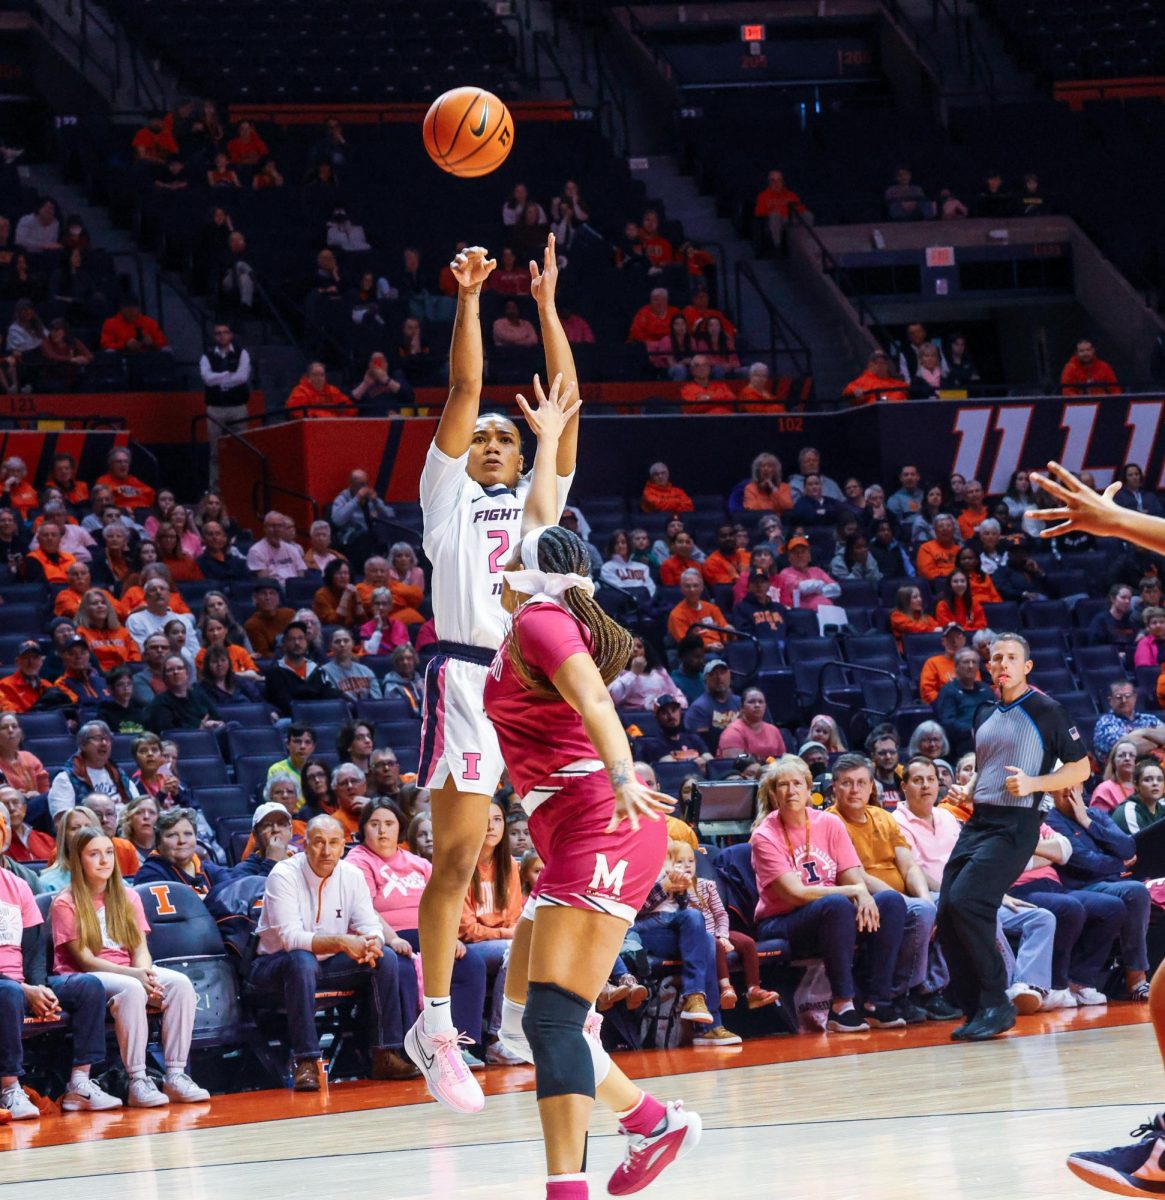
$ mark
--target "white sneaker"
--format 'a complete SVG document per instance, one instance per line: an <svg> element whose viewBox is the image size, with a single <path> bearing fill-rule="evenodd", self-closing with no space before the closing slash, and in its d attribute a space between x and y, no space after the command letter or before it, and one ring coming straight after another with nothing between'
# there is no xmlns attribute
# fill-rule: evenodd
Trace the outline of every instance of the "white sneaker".
<svg viewBox="0 0 1165 1200"><path fill-rule="evenodd" d="M527 1065L527 1060L512 1051L499 1039L486 1048L485 1061L490 1064L509 1066Z"/></svg>
<svg viewBox="0 0 1165 1200"><path fill-rule="evenodd" d="M169 1105L169 1098L158 1089L153 1079L148 1076L130 1080L128 1091L128 1106L138 1108L151 1108Z"/></svg>
<svg viewBox="0 0 1165 1200"><path fill-rule="evenodd" d="M1018 982L1008 988L1006 994L1020 1015L1031 1015L1040 1009L1043 999L1041 990L1022 982Z"/></svg>
<svg viewBox="0 0 1165 1200"><path fill-rule="evenodd" d="M1071 991L1076 1000L1078 1006L1098 1006L1107 1004L1107 995L1092 987L1072 987Z"/></svg>
<svg viewBox="0 0 1165 1200"><path fill-rule="evenodd" d="M18 1081L12 1085L0 1090L0 1107L7 1108L13 1121L37 1119L41 1116L39 1109L32 1102Z"/></svg>
<svg viewBox="0 0 1165 1200"><path fill-rule="evenodd" d="M1077 1005L1077 999L1070 989L1054 989L1047 992L1041 1005L1041 1010L1047 1011L1057 1009L1075 1009Z"/></svg>
<svg viewBox="0 0 1165 1200"><path fill-rule="evenodd" d="M163 1092L170 1100L180 1103L195 1103L210 1100L210 1092L195 1083L189 1075L184 1072L177 1072L165 1076L163 1083Z"/></svg>
<svg viewBox="0 0 1165 1200"><path fill-rule="evenodd" d="M61 1101L62 1111L105 1111L122 1107L123 1103L121 1099L106 1092L90 1078L73 1077Z"/></svg>
<svg viewBox="0 0 1165 1200"><path fill-rule="evenodd" d="M404 1048L407 1055L421 1071L431 1095L452 1111L463 1114L472 1114L482 1111L485 1102L482 1090L467 1068L462 1056L462 1046L471 1044L470 1039L454 1030L430 1036L425 1030L423 1013L405 1036Z"/></svg>

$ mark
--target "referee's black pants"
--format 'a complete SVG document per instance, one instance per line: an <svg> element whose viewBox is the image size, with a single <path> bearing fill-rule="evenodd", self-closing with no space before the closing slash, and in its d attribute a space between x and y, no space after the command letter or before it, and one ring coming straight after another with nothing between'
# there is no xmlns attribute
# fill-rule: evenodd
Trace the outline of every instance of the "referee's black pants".
<svg viewBox="0 0 1165 1200"><path fill-rule="evenodd" d="M951 999L969 1018L981 1009L1005 1003L1008 978L996 941L997 913L1005 893L1023 871L1036 847L1042 818L1037 808L1015 808L978 804L963 829L944 870L939 898L937 922L938 937L949 969Z"/></svg>

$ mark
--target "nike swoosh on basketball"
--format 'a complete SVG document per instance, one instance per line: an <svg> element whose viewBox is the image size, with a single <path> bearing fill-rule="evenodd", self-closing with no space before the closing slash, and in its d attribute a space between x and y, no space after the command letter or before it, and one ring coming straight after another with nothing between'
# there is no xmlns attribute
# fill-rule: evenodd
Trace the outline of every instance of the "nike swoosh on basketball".
<svg viewBox="0 0 1165 1200"><path fill-rule="evenodd" d="M489 110L488 101L483 106L481 117L477 127L472 130L474 137L481 137L486 128L488 120Z"/></svg>

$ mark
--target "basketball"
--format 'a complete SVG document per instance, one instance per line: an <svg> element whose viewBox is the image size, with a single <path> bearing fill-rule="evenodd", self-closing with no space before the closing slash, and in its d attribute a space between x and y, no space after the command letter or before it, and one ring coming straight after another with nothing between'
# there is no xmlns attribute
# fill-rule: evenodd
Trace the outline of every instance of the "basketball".
<svg viewBox="0 0 1165 1200"><path fill-rule="evenodd" d="M512 116L504 103L490 92L476 87L459 87L446 92L435 100L426 114L423 125L423 138L427 153L441 169L458 177L469 178L483 176L495 170L508 156L513 146L514 130Z"/></svg>

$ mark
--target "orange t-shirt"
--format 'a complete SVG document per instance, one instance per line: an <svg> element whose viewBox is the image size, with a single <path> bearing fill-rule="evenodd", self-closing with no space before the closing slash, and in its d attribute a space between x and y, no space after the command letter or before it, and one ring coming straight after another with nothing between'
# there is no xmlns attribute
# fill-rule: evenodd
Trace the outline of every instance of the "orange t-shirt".
<svg viewBox="0 0 1165 1200"><path fill-rule="evenodd" d="M69 586L58 593L54 605L54 615L67 617L71 620L75 618L84 594L75 592ZM107 603L120 620L124 620L128 612L121 601L112 596L105 588L90 588L90 590L100 591L105 598Z"/></svg>
<svg viewBox="0 0 1165 1200"><path fill-rule="evenodd" d="M979 578L969 577L969 584L972 600L980 605L989 603L997 604L1002 602L997 589L990 576L985 573Z"/></svg>
<svg viewBox="0 0 1165 1200"><path fill-rule="evenodd" d="M771 511L782 513L792 508L795 502L792 495L790 486L786 483L782 483L769 492L764 491L754 482L749 482L744 489L743 505L746 510L755 511Z"/></svg>
<svg viewBox="0 0 1165 1200"><path fill-rule="evenodd" d="M267 145L257 133L252 133L251 139L247 140L237 137L228 141L228 158L233 163L238 163L255 159L266 157L269 152Z"/></svg>
<svg viewBox="0 0 1165 1200"><path fill-rule="evenodd" d="M338 388L331 384L326 384L322 393L316 390L305 378L297 384L288 397L287 408L299 410L288 414L293 418L313 418L352 417L358 414L348 397Z"/></svg>
<svg viewBox="0 0 1165 1200"><path fill-rule="evenodd" d="M1064 395L1080 395L1119 394L1121 390L1112 367L1104 360L1096 359L1088 366L1082 365L1074 355L1064 367L1061 376L1061 390Z"/></svg>
<svg viewBox="0 0 1165 1200"><path fill-rule="evenodd" d="M706 582L710 585L735 583L741 572L747 569L751 560L748 552L744 550L736 550L730 559L717 550L707 556L700 568Z"/></svg>
<svg viewBox="0 0 1165 1200"><path fill-rule="evenodd" d="M746 385L740 392L738 396L739 400L746 403L741 405L742 411L755 414L779 414L787 412L787 406L773 396L763 396L754 388L750 385Z"/></svg>
<svg viewBox="0 0 1165 1200"><path fill-rule="evenodd" d="M943 653L928 658L924 663L920 673L919 694L923 703L933 704L943 686L955 678L955 662L953 658Z"/></svg>
<svg viewBox="0 0 1165 1200"><path fill-rule="evenodd" d="M641 509L645 512L671 513L690 512L694 510L694 504L686 492L674 484L658 485L649 482L644 487L641 500Z"/></svg>
<svg viewBox="0 0 1165 1200"><path fill-rule="evenodd" d="M18 483L7 493L11 506L19 512L22 520L27 520L30 512L39 505L39 499L36 489L26 481L22 480Z"/></svg>
<svg viewBox="0 0 1165 1200"><path fill-rule="evenodd" d="M709 620L716 626L725 627L727 623L720 609L713 603L701 600L697 609L692 609L683 600L672 609L668 619L668 631L677 643L690 631L696 632L704 640L706 645L715 646L723 645L723 638L715 628L699 627L700 622Z"/></svg>
<svg viewBox="0 0 1165 1200"><path fill-rule="evenodd" d="M95 484L109 487L113 494L114 501L118 507L132 509L153 507L156 500L155 490L147 484L131 475L122 480L116 480L108 473L98 478Z"/></svg>
<svg viewBox="0 0 1165 1200"><path fill-rule="evenodd" d="M249 672L258 673L258 668L250 654L243 647L227 642L226 647L231 667L234 672ZM201 670L208 648L202 647L195 656L195 663L196 669Z"/></svg>
<svg viewBox="0 0 1165 1200"><path fill-rule="evenodd" d="M127 615L144 608L145 604L144 590L139 586L127 588L122 598L122 604ZM181 596L175 589L171 589L170 598L170 607L173 612L179 614L190 614L190 610L187 604Z"/></svg>
<svg viewBox="0 0 1165 1200"><path fill-rule="evenodd" d="M940 600L936 606L935 617L940 627L953 623L959 624L965 631L971 632L980 630L988 627L987 619L981 604L972 598L969 615L959 616L947 600Z"/></svg>
<svg viewBox="0 0 1165 1200"><path fill-rule="evenodd" d="M101 671L106 673L116 667L129 662L141 662L141 654L136 642L123 625L114 629L100 630L78 627L77 634L85 639Z"/></svg>
<svg viewBox="0 0 1165 1200"><path fill-rule="evenodd" d="M729 414L735 411L736 396L724 381L710 380L707 384L702 385L693 381L684 384L680 390L680 397L684 404L684 411L690 413L722 415Z"/></svg>
<svg viewBox="0 0 1165 1200"><path fill-rule="evenodd" d="M687 305L683 310L683 315L689 330L694 332L700 322L714 316L720 320L724 333L730 337L735 337L737 331L735 326L721 311L711 307L699 308L694 305Z"/></svg>
<svg viewBox="0 0 1165 1200"><path fill-rule="evenodd" d="M985 506L978 509L965 509L958 515L957 522L964 540L971 540L975 535L977 525L988 518L989 514Z"/></svg>
<svg viewBox="0 0 1165 1200"><path fill-rule="evenodd" d="M672 322L675 316L680 315L680 309L670 305L663 316L657 316L649 306L645 305L634 316L627 340L646 342L659 341L669 336Z"/></svg>
<svg viewBox="0 0 1165 1200"><path fill-rule="evenodd" d="M854 407L872 404L879 400L894 402L901 402L908 399L909 391L908 386L896 377L888 379L869 371L864 372L849 383L843 391L843 396L850 398Z"/></svg>
<svg viewBox="0 0 1165 1200"><path fill-rule="evenodd" d="M957 556L960 548L956 543L946 548L942 547L937 540L933 539L922 544L918 549L916 563L918 573L928 580L945 577L951 574L957 564Z"/></svg>
<svg viewBox="0 0 1165 1200"><path fill-rule="evenodd" d="M45 581L49 584L67 584L67 572L69 567L77 561L75 556L64 551L58 551L58 563L52 563L42 550L29 551L25 556L25 563L31 560L39 563L43 571Z"/></svg>
<svg viewBox="0 0 1165 1200"><path fill-rule="evenodd" d="M895 611L890 614L889 620L890 630L896 638L901 649L903 644L902 639L905 634L916 634L933 632L940 627L935 618L925 614L918 618L912 617L905 613L899 611Z"/></svg>
<svg viewBox="0 0 1165 1200"><path fill-rule="evenodd" d="M786 187L776 190L771 187L767 187L757 195L753 215L760 217L766 217L775 212L787 221L791 210L804 211L804 206L799 195Z"/></svg>

